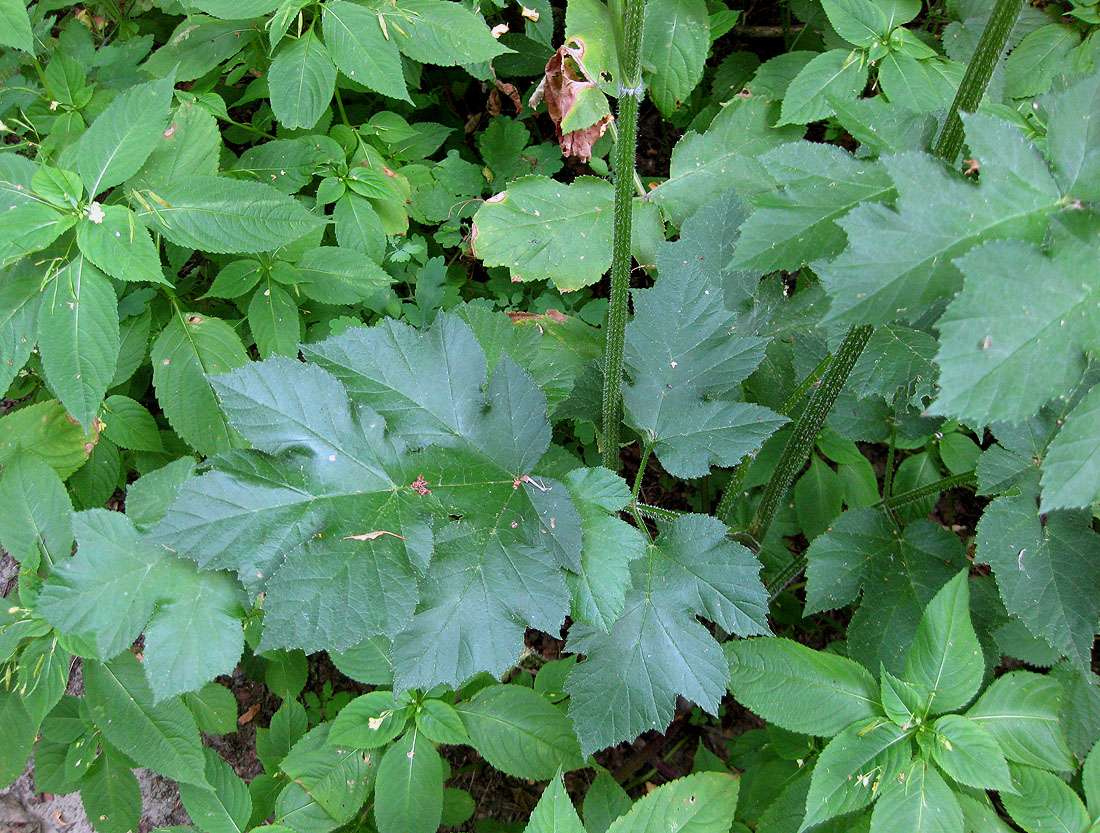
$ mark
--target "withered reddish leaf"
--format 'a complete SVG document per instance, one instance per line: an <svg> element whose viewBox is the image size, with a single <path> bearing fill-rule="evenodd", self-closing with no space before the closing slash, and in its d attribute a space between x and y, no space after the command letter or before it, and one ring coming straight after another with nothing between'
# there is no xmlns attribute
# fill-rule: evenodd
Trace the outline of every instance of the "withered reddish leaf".
<svg viewBox="0 0 1100 833"><path fill-rule="evenodd" d="M612 118L609 113L599 114L599 110L591 106L591 99L587 103L597 119L586 124L587 118L580 118L581 124L575 124L587 97L596 96L602 98L602 93L594 83L581 77L574 61L574 50L567 45L562 45L546 64L543 92L549 114L555 125L557 139L564 155L587 160L591 158L593 145L605 132Z"/></svg>

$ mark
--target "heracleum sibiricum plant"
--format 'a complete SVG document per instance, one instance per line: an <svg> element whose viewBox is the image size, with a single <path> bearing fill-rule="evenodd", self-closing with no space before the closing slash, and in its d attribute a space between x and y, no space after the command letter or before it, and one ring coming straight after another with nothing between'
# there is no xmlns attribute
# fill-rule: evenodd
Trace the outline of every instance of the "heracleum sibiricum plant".
<svg viewBox="0 0 1100 833"><path fill-rule="evenodd" d="M1100 830L1100 683L1090 665L1100 612L1100 396L1094 359L1100 346L1100 72L1095 10L1086 1L1027 8L1018 0L809 0L758 17L713 0L590 0L467 3L450 0L163 0L78 6L0 1L0 543L18 568L0 611L0 784L17 779L31 758L37 793L79 793L96 833L136 831L143 812L137 767L176 782L187 817L201 833L484 830L493 811L463 777L483 766L535 783L530 819L490 828L578 833L884 831ZM234 733L258 724L247 764L222 759L202 736ZM733 700L769 721L720 749ZM266 686L279 707L242 713L234 694L243 676ZM741 46L772 35L763 60Z"/></svg>

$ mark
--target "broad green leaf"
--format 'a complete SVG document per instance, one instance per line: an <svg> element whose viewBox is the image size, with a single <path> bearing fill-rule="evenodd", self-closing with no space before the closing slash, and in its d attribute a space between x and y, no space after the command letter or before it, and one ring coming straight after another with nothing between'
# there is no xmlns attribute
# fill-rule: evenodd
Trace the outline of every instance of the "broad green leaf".
<svg viewBox="0 0 1100 833"><path fill-rule="evenodd" d="M405 709L397 707L392 690L376 690L360 696L348 703L333 720L329 738L330 743L350 745L358 749L370 749L386 745L403 732L407 723L407 714Z"/></svg>
<svg viewBox="0 0 1100 833"><path fill-rule="evenodd" d="M222 177L195 176L163 185L156 191L135 192L145 201L136 214L142 221L177 245L217 253L243 253L267 251L287 245L315 228L321 221L309 213L301 204L265 185Z"/></svg>
<svg viewBox="0 0 1100 833"><path fill-rule="evenodd" d="M94 265L110 276L123 281L147 281L164 284L168 283L163 274L158 251L148 231L135 217L129 209L119 205L110 205L103 208L103 218L98 223L86 216L77 224L77 240L80 251Z"/></svg>
<svg viewBox="0 0 1100 833"><path fill-rule="evenodd" d="M113 377L120 346L117 301L114 289L107 277L82 256L77 256L60 270L45 290L38 323L40 353L47 382L67 409L82 426L90 431L108 385Z"/></svg>
<svg viewBox="0 0 1100 833"><path fill-rule="evenodd" d="M284 699L282 704L272 717L268 729L257 729L257 755L269 773L275 772L297 742L307 733L308 719L305 709L295 698ZM331 724L326 724L324 740L327 744ZM319 745L312 741L309 748L314 748Z"/></svg>
<svg viewBox="0 0 1100 833"><path fill-rule="evenodd" d="M954 534L927 520L908 525L899 537L892 521L881 511L868 508L845 511L807 550L807 613L839 608L854 600L862 587L864 596L848 630L849 650L854 658L872 667L881 660L892 673L902 674L905 653L915 637L924 609L938 590L966 564L962 546Z"/></svg>
<svg viewBox="0 0 1100 833"><path fill-rule="evenodd" d="M7 267L24 257L47 247L76 222L72 215L63 215L55 208L41 201L14 206L0 212L0 260L0 267Z"/></svg>
<svg viewBox="0 0 1100 833"><path fill-rule="evenodd" d="M1100 539L1092 529L1089 513L1075 510L1058 510L1041 518L1036 505L1035 486L1031 483L1020 495L999 498L989 505L978 525L976 561L992 566L1005 605L1010 615L1018 616L1033 634L1044 639L1083 667L1088 667L1100 612Z"/></svg>
<svg viewBox="0 0 1100 833"><path fill-rule="evenodd" d="M803 831L825 820L860 809L870 803L908 767L912 756L910 736L898 726L880 717L870 721L862 720L844 729L831 740L819 756L813 771L806 806L806 814L799 829Z"/></svg>
<svg viewBox="0 0 1100 833"><path fill-rule="evenodd" d="M1069 26L1057 23L1051 23L1028 33L1012 50L1005 62L1004 95L1009 98L1029 98L1047 91L1070 51L1080 42L1080 34Z"/></svg>
<svg viewBox="0 0 1100 833"><path fill-rule="evenodd" d="M261 357L266 358L274 354L296 357L301 336L301 325L297 306L288 292L279 284L271 280L264 280L257 288L250 301L247 314L249 325Z"/></svg>
<svg viewBox="0 0 1100 833"><path fill-rule="evenodd" d="M115 372L109 388L118 386L128 381L146 360L148 356L149 339L152 323L152 313L148 308L139 314L127 317L120 321L120 344L119 357L116 363Z"/></svg>
<svg viewBox="0 0 1100 833"><path fill-rule="evenodd" d="M1100 128L1096 115L1100 107L1100 75L1094 74L1073 85L1048 101L1047 146L1053 174L1065 194L1073 198L1093 201L1100 197Z"/></svg>
<svg viewBox="0 0 1100 833"><path fill-rule="evenodd" d="M817 56L807 64L791 82L784 97L779 122L780 126L788 124L804 124L825 118L834 112L828 102L828 97L845 98L854 98L862 91L867 82L868 66L865 55L861 50L834 49Z"/></svg>
<svg viewBox="0 0 1100 833"><path fill-rule="evenodd" d="M606 633L574 623L568 642L569 651L588 655L571 673L565 688L571 697L569 712L576 726L584 754L635 737L643 731L666 726L673 715L677 695L683 695L714 714L729 679L729 667L716 642L695 617L704 616L728 631L743 636L769 633L766 618L766 595L758 579L759 563L747 549L725 539L726 527L711 516L686 515L662 528L662 534L643 558L632 563L633 589L628 595L624 614Z"/></svg>
<svg viewBox="0 0 1100 833"><path fill-rule="evenodd" d="M1086 757L1082 769L1082 786L1090 814L1095 817L1100 806L1100 750L1100 742L1096 743Z"/></svg>
<svg viewBox="0 0 1100 833"><path fill-rule="evenodd" d="M230 448L235 438L219 408L208 378L244 365L247 361L247 355L237 333L222 320L195 314L173 317L152 345L150 354L153 368L153 382L158 401L174 430L200 453L210 454Z"/></svg>
<svg viewBox="0 0 1100 833"><path fill-rule="evenodd" d="M444 770L440 757L432 743L414 728L387 750L379 765L375 788L376 796L374 815L380 833L434 833L440 825L442 809Z"/></svg>
<svg viewBox="0 0 1100 833"><path fill-rule="evenodd" d="M763 192L752 198L753 212L743 225L732 265L741 268L758 268L767 272L782 270L795 271L809 261L839 254L846 245L847 237L836 221L861 203L890 201L894 194L894 185L879 162L865 158L859 159L835 146L806 142L796 142L779 147L760 157L769 173L783 189Z"/></svg>
<svg viewBox="0 0 1100 833"><path fill-rule="evenodd" d="M586 793L582 807L585 829L590 833L605 833L612 823L631 809L632 801L629 796L612 776L606 772L598 772L595 779Z"/></svg>
<svg viewBox="0 0 1100 833"><path fill-rule="evenodd" d="M130 645L147 625L144 668L158 700L180 692L194 690L216 675L230 671L239 659L243 645L236 588L228 577L213 573L196 573L193 565L144 540L125 515L104 510L91 510L73 516L78 549L76 555L56 565L39 596L38 612L64 634L86 638L102 659L111 659Z"/></svg>
<svg viewBox="0 0 1100 833"><path fill-rule="evenodd" d="M181 104L169 115L169 125L157 139L150 154L134 177L129 181L128 186L140 189L150 189L157 194L161 188L198 176L211 177L218 175L222 139L216 118L206 110L190 104Z"/></svg>
<svg viewBox="0 0 1100 833"><path fill-rule="evenodd" d="M110 662L84 661L83 674L88 709L93 720L106 739L137 763L182 783L205 785L204 761L199 734L192 716L179 699L155 703L140 662L133 654L124 653Z"/></svg>
<svg viewBox="0 0 1100 833"><path fill-rule="evenodd" d="M368 257L355 249L325 246L306 251L295 265L299 276L298 289L309 298L323 303L336 304L353 304L379 297L394 280L388 273Z"/></svg>
<svg viewBox="0 0 1100 833"><path fill-rule="evenodd" d="M585 766L570 718L532 689L514 685L499 685L482 689L468 705L462 703L458 710L474 748L495 768L515 777L542 780L560 770L569 771Z"/></svg>
<svg viewBox="0 0 1100 833"><path fill-rule="evenodd" d="M1042 490L1041 511L1048 512L1058 509L1085 507L1100 502L1100 386L1094 386L1069 413L1042 462Z"/></svg>
<svg viewBox="0 0 1100 833"><path fill-rule="evenodd" d="M229 689L219 683L209 682L196 692L190 692L183 695L183 701L194 716L198 727L202 732L219 735L236 733L237 729L238 708L236 698Z"/></svg>
<svg viewBox="0 0 1100 833"><path fill-rule="evenodd" d="M166 127L174 80L171 75L148 83L133 86L118 95L82 135L72 151L74 165L88 191L93 197L105 190L126 180L137 173L153 149L157 139Z"/></svg>
<svg viewBox="0 0 1100 833"><path fill-rule="evenodd" d="M0 686L0 735L5 739L4 756L0 758L0 785L7 787L23 773L35 742L38 731L38 727L27 712L19 695L5 684Z"/></svg>
<svg viewBox="0 0 1100 833"><path fill-rule="evenodd" d="M897 398L918 408L923 407L924 397L933 397L938 371L933 359L938 345L933 337L924 332L894 324L889 324L876 329L849 376L849 383L854 393L861 398L877 394L892 403Z"/></svg>
<svg viewBox="0 0 1100 833"><path fill-rule="evenodd" d="M645 77L650 96L662 113L669 115L685 101L702 78L704 65L711 43L709 14L705 0L653 0L646 5L641 60L646 70Z"/></svg>
<svg viewBox="0 0 1100 833"><path fill-rule="evenodd" d="M545 788L523 833L585 833L586 829L582 824L564 786L560 770Z"/></svg>
<svg viewBox="0 0 1100 833"><path fill-rule="evenodd" d="M70 555L73 541L72 521L72 505L63 485L55 470L42 460L28 454L19 454L5 464L0 479L0 543L9 554L19 561L23 568L31 571L48 570L57 562L64 560Z"/></svg>
<svg viewBox="0 0 1100 833"><path fill-rule="evenodd" d="M669 178L649 193L649 200L658 204L669 219L678 225L703 205L734 187L743 199L772 188L773 182L764 165L757 157L782 144L799 138L804 130L800 127L772 128L773 114L765 96L753 96L745 99L736 98L723 108L703 134L689 132L677 144L672 153Z"/></svg>
<svg viewBox="0 0 1100 833"><path fill-rule="evenodd" d="M163 450L163 445L155 419L145 407L129 397L115 394L104 400L102 419L105 424L102 430L103 436L120 447L133 450L157 452Z"/></svg>
<svg viewBox="0 0 1100 833"><path fill-rule="evenodd" d="M1096 246L1066 239L1047 256L1034 245L1018 240L1004 240L980 246L958 262L966 281L940 320L941 345L936 360L940 367L940 394L932 408L933 412L972 421L1016 421L1032 416L1044 402L1071 389L1079 382L1086 365L1084 353L1100 346L1100 282L1082 279L1098 255Z"/></svg>
<svg viewBox="0 0 1100 833"><path fill-rule="evenodd" d="M332 99L336 77L336 69L324 45L320 43L317 32L311 27L295 39L284 42L273 60L268 73L271 106L280 124L289 129L314 127Z"/></svg>
<svg viewBox="0 0 1100 833"><path fill-rule="evenodd" d="M40 269L35 268L31 259L25 258L2 271L0 279L0 390L7 391L11 384L32 354L37 341L37 322L42 296L42 275Z"/></svg>
<svg viewBox="0 0 1100 833"><path fill-rule="evenodd" d="M606 632L623 611L631 582L629 563L645 555L647 543L644 533L616 516L630 500L629 489L620 477L605 469L576 469L565 477L565 483L580 514L583 536L583 547L580 573L566 575L572 594L571 615L575 620Z"/></svg>
<svg viewBox="0 0 1100 833"><path fill-rule="evenodd" d="M242 833L247 829L252 810L252 800L247 786L226 762L221 759L213 749L204 748L206 787L183 783L179 784L180 798L191 820L206 833Z"/></svg>
<svg viewBox="0 0 1100 833"><path fill-rule="evenodd" d="M0 44L15 48L33 56L34 52L33 36L25 3L20 0L0 0Z"/></svg>
<svg viewBox="0 0 1100 833"><path fill-rule="evenodd" d="M966 117L968 146L981 167L981 182L976 186L946 172L942 163L922 154L907 152L882 160L899 194L894 210L875 203L858 206L839 222L849 237L849 247L834 260L814 263L833 301L826 320L839 324L884 324L898 318L915 321L932 303L953 294L961 287L961 276L954 260L984 241L1011 236L1034 241L1043 239L1050 214L1057 208L1061 195L1038 151L1025 140L1015 126L982 114ZM984 334L974 334L974 348L980 347Z"/></svg>
<svg viewBox="0 0 1100 833"><path fill-rule="evenodd" d="M832 27L840 36L855 46L870 47L877 41L884 41L891 28L891 24L882 5L868 0L823 0L822 5Z"/></svg>
<svg viewBox="0 0 1100 833"><path fill-rule="evenodd" d="M650 444L664 468L673 475L688 478L705 476L713 465L731 467L760 446L786 419L763 407L737 400L738 385L757 368L764 355L765 339L731 334L741 323L737 315L729 311L723 287L713 279L710 263L681 256L679 247L665 244L658 249L657 261L659 276L653 288L633 292L635 317L627 326L624 362L629 381L623 390L624 420Z"/></svg>
<svg viewBox="0 0 1100 833"><path fill-rule="evenodd" d="M456 709L442 700L428 699L422 703L415 717L416 726L432 743L456 745L469 744L470 740L460 715Z"/></svg>
<svg viewBox="0 0 1100 833"><path fill-rule="evenodd" d="M570 291L595 283L610 267L611 255L613 188L608 182L590 177L580 177L568 186L544 176L529 176L512 181L506 190L488 199L475 215L472 241L477 255L488 266L507 266L515 281L552 280L559 290Z"/></svg>
<svg viewBox="0 0 1100 833"><path fill-rule="evenodd" d="M264 652L266 663L264 670L264 682L273 693L284 700L293 700L301 694L307 682L309 670L305 653L300 650L280 650Z"/></svg>
<svg viewBox="0 0 1100 833"><path fill-rule="evenodd" d="M1056 775L1033 768L1014 764L1011 768L1014 793L1001 793L1001 800L1010 817L1023 829L1029 833L1084 833L1089 826L1090 818L1084 804L1071 787Z"/></svg>
<svg viewBox="0 0 1100 833"><path fill-rule="evenodd" d="M362 752L341 746L327 745L330 724L321 724L296 742L281 764L281 768L290 781L277 798L274 822L301 832L331 830L349 821L362 807L373 786L378 765L374 759L365 757Z"/></svg>
<svg viewBox="0 0 1100 833"><path fill-rule="evenodd" d="M280 5L279 0L190 0L190 5L197 10L221 19L232 20L244 20L268 14L277 9Z"/></svg>
<svg viewBox="0 0 1100 833"><path fill-rule="evenodd" d="M149 472L127 486L126 493L126 515L139 527L148 526L159 520L166 512L177 496L182 484L195 475L195 461L191 456L185 456L162 467Z"/></svg>
<svg viewBox="0 0 1100 833"><path fill-rule="evenodd" d="M902 830L913 833L958 833L962 828L963 818L961 809L952 790L930 763L917 759L903 772L904 778L899 777L884 785L872 815L871 833L891 833Z"/></svg>
<svg viewBox="0 0 1100 833"><path fill-rule="evenodd" d="M18 686L16 690L23 701L23 706L35 725L39 725L63 696L68 682L72 657L68 651L61 647L56 636L42 636L34 639L22 649L18 666Z"/></svg>
<svg viewBox="0 0 1100 833"><path fill-rule="evenodd" d="M346 0L335 0L324 5L323 29L327 48L335 65L349 78L391 98L410 101L403 76L396 40L383 32L381 19L379 15Z"/></svg>
<svg viewBox="0 0 1100 833"><path fill-rule="evenodd" d="M48 463L62 479L67 478L85 463L93 447L80 426L72 422L63 406L54 399L16 410L0 419L0 462L5 464L13 457L20 452L34 456Z"/></svg>
<svg viewBox="0 0 1100 833"><path fill-rule="evenodd" d="M738 779L731 775L714 773L698 773L677 779L651 791L608 828L608 833L696 833L726 833L738 798Z"/></svg>
<svg viewBox="0 0 1100 833"><path fill-rule="evenodd" d="M142 815L142 796L140 786L126 759L107 747L102 750L81 781L81 798L86 815L98 833L128 833L136 829Z"/></svg>
<svg viewBox="0 0 1100 833"><path fill-rule="evenodd" d="M929 60L918 60L912 56L901 52L891 51L881 61L878 78L884 92L891 102L917 113L932 112L951 105L958 83L958 78L951 75L951 69L955 65L937 58Z"/></svg>
<svg viewBox="0 0 1100 833"><path fill-rule="evenodd" d="M978 691L984 671L984 659L970 618L970 597L968 572L964 571L947 583L932 599L925 611L908 654L905 671L905 680L925 686L933 694L933 705L937 712L955 711L966 705Z"/></svg>
<svg viewBox="0 0 1100 833"><path fill-rule="evenodd" d="M258 450L222 456L216 469L184 486L177 504L157 529L158 540L210 567L233 568L251 590L266 592L264 646L345 649L371 635L395 636L393 656L400 687L457 684L483 669L502 674L519 656L525 624L545 630L559 629L569 603L561 568L579 563L580 552L565 549L568 539L579 549L581 521L563 485L537 475L535 468L550 442L543 395L514 363L502 358L488 375L484 355L467 325L455 316L440 316L431 330L421 333L393 320L303 348L321 367L276 358L213 380L231 424ZM363 598L364 604L348 607L348 598ZM424 450L411 456L408 445Z"/></svg>
<svg viewBox="0 0 1100 833"><path fill-rule="evenodd" d="M202 76L246 47L261 34L261 29L254 20L236 21L221 21L199 14L191 14L182 20L162 47L156 50L141 66L144 71L154 76L163 76L175 70L175 77L178 82L192 81Z"/></svg>
<svg viewBox="0 0 1100 833"><path fill-rule="evenodd" d="M267 184L286 194L294 194L312 180L319 156L317 146L307 139L279 139L250 147L241 155L231 172Z"/></svg>
<svg viewBox="0 0 1100 833"><path fill-rule="evenodd" d="M965 715L982 726L996 739L1008 760L1031 766L1069 772L1077 766L1076 760L1066 745L1058 717L1062 702L1062 687L1053 677L1015 670L995 680Z"/></svg>
<svg viewBox="0 0 1100 833"><path fill-rule="evenodd" d="M337 201L332 217L335 227L336 239L341 247L358 251L364 253L375 263L381 262L386 250L387 233L377 212L368 200L354 193L348 193Z"/></svg>
<svg viewBox="0 0 1100 833"><path fill-rule="evenodd" d="M1012 828L1005 822L987 794L970 791L955 791L954 796L962 812L964 824L962 829L965 833L1012 833Z"/></svg>
<svg viewBox="0 0 1100 833"><path fill-rule="evenodd" d="M725 653L730 665L730 691L737 700L770 722L787 730L822 736L832 736L857 721L877 717L880 713L878 689L871 675L860 665L844 657L817 651L785 638L765 638L726 643Z"/></svg>
<svg viewBox="0 0 1100 833"><path fill-rule="evenodd" d="M121 458L118 447L108 439L101 437L92 449L86 464L69 478L68 485L72 495L74 507L79 510L102 507L110 498L120 483L121 473Z"/></svg>
<svg viewBox="0 0 1100 833"><path fill-rule="evenodd" d="M344 651L331 651L330 656L338 669L346 676L365 684L386 687L393 687L392 662L390 658L391 642L384 637L370 637Z"/></svg>
<svg viewBox="0 0 1100 833"><path fill-rule="evenodd" d="M1013 788L1004 755L993 736L979 723L967 717L955 714L947 714L936 719L931 728L935 735L932 745L933 759L944 772L956 781L978 789L991 789L1011 792Z"/></svg>
<svg viewBox="0 0 1100 833"><path fill-rule="evenodd" d="M385 34L396 43L401 52L415 61L443 66L468 65L489 60L509 50L491 35L488 27L481 15L452 0L399 0L395 3L384 0L372 0L367 6L382 19L379 24Z"/></svg>
<svg viewBox="0 0 1100 833"><path fill-rule="evenodd" d="M795 513L800 527L807 539L812 540L828 529L833 520L842 513L842 484L838 474L821 458L814 456L807 471L802 474L794 484Z"/></svg>

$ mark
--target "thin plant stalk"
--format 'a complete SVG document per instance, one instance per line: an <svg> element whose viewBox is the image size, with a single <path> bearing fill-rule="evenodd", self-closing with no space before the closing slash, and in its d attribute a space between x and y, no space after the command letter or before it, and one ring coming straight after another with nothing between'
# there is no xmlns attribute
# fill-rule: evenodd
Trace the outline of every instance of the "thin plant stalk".
<svg viewBox="0 0 1100 833"><path fill-rule="evenodd" d="M715 517L724 523L738 495L750 467L756 456L756 451L742 460L734 469L714 513ZM777 413L785 416L791 413L805 394L818 380L832 360L832 355L828 355L811 371L779 408Z"/></svg>
<svg viewBox="0 0 1100 833"><path fill-rule="evenodd" d="M602 413L603 431L602 463L614 472L620 469L619 441L622 405L621 392L631 261L631 240L638 110L644 92L640 61L644 14L644 0L623 0L612 5L621 76L618 80L618 139L613 150L613 167L615 194L611 281L608 319L606 333ZM620 15L614 12L621 6Z"/></svg>
<svg viewBox="0 0 1100 833"><path fill-rule="evenodd" d="M954 162L961 151L964 135L961 114L973 112L978 108L994 69L1023 6L1023 0L997 0L988 22L965 72L942 129L933 145L932 153L950 163Z"/></svg>
<svg viewBox="0 0 1100 833"><path fill-rule="evenodd" d="M760 504L747 531L747 538L758 545L765 537L780 503L796 476L801 470L823 426L827 416L873 331L872 326L864 325L849 330L825 371L818 386L796 424L765 490Z"/></svg>

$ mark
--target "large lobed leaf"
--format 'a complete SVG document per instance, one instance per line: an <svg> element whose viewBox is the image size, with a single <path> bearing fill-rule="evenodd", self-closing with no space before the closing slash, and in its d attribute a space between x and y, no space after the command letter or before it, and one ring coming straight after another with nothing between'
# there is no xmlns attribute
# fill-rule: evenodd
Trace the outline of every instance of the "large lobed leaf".
<svg viewBox="0 0 1100 833"><path fill-rule="evenodd" d="M582 538L610 548L618 537L633 548L635 530L613 519L597 498L582 519L566 486L536 472L551 439L544 395L507 355L499 355L490 374L484 352L467 323L456 316L440 315L430 330L420 332L393 320L302 348L314 365L277 357L210 378L231 427L254 448L214 457L211 470L187 484L155 532L158 539L204 566L233 569L254 593L265 592L264 647L343 650L376 635L391 639L397 686L455 685L480 670L501 674L519 657L525 627L557 631L571 605L565 575L582 573ZM614 581L602 603L608 617L616 613Z"/></svg>
<svg viewBox="0 0 1100 833"><path fill-rule="evenodd" d="M683 695L714 714L729 680L729 669L717 642L695 617L704 616L730 632L745 636L768 633L766 593L759 579L760 564L746 548L725 539L726 527L711 516L686 515L664 527L658 541L650 546L645 557L632 564L633 585L623 615L606 633L574 623L570 631L568 649L588 656L571 671L565 689L571 696L569 711L586 753L632 738L645 731L664 728L672 718L677 695Z"/></svg>
<svg viewBox="0 0 1100 833"><path fill-rule="evenodd" d="M658 279L652 289L634 291L635 319L627 326L624 362L629 381L622 392L626 420L654 450L665 469L673 475L690 478L706 475L712 465L731 467L759 446L787 419L762 406L739 401L738 386L763 360L766 340L737 332L750 329L741 317L729 309L724 286L716 279L711 262L693 256L687 245L693 237L686 235L682 245L663 244L657 252Z"/></svg>

